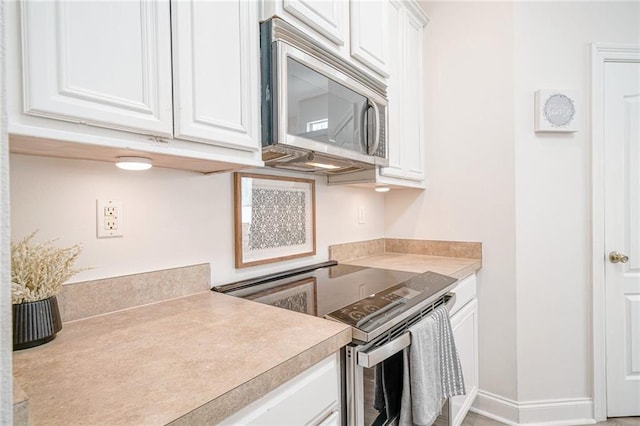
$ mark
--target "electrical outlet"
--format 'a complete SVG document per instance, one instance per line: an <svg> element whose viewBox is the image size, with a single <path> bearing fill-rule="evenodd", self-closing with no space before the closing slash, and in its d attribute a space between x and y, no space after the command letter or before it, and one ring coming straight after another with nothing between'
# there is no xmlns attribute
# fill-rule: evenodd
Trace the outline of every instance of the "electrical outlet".
<svg viewBox="0 0 640 426"><path fill-rule="evenodd" d="M97 238L123 237L123 206L122 201L116 200L97 200L96 213L96 220Z"/></svg>
<svg viewBox="0 0 640 426"><path fill-rule="evenodd" d="M358 223L361 224L365 224L365 210L362 206L358 208Z"/></svg>

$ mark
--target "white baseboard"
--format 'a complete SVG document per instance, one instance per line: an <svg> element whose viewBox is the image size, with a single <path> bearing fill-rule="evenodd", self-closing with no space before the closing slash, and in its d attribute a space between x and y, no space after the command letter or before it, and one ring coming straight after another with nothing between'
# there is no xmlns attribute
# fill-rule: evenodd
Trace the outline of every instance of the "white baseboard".
<svg viewBox="0 0 640 426"><path fill-rule="evenodd" d="M479 390L478 394L471 408L471 411L511 426L519 426L519 408L517 402L482 390Z"/></svg>
<svg viewBox="0 0 640 426"><path fill-rule="evenodd" d="M548 400L540 401L519 402L480 390L471 410L482 415L512 426L525 425L556 426L565 426L591 424L596 423L593 417L593 400L589 398L583 398Z"/></svg>

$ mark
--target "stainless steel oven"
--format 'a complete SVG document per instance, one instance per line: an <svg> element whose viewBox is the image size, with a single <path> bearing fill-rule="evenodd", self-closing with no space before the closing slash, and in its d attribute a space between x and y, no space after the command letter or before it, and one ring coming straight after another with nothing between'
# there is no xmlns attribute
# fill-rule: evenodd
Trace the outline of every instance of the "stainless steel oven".
<svg viewBox="0 0 640 426"><path fill-rule="evenodd" d="M394 358L401 358L401 352L412 344L408 328L417 323L425 317L434 309L443 304L451 307L455 302L455 293L448 293L432 301L426 301L420 304L408 315L407 319L400 322L372 340L367 342L361 342L355 341L346 347L345 366L347 416L346 425L396 425L399 419L392 414L377 400L380 393L380 382L376 383L376 376L382 374L380 366L384 363ZM394 374L401 374L402 361L396 361L390 364ZM400 400L395 408L398 415Z"/></svg>
<svg viewBox="0 0 640 426"><path fill-rule="evenodd" d="M376 401L377 392L375 371L382 365L387 365L390 359L397 356L412 343L408 328L422 320L434 309L444 304L452 305L456 297L451 291L457 283L457 279L432 272L426 272L422 274L337 264L332 261L229 284L216 287L212 290L346 323L352 327L353 341L344 349L342 366L343 378L343 425L354 426L395 424L398 419L388 415L388 403L384 410ZM314 291L291 292L291 288L302 287L303 282L306 289L311 284Z"/></svg>

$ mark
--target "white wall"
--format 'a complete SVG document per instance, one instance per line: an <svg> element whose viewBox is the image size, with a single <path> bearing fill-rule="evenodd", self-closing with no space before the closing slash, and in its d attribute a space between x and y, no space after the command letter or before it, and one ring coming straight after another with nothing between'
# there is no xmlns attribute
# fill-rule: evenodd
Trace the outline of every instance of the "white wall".
<svg viewBox="0 0 640 426"><path fill-rule="evenodd" d="M322 177L316 181L317 256L238 270L234 268L232 174L206 175L184 171L156 168L143 172L128 172L117 169L113 164L90 161L46 158L11 154L11 193L12 237L16 241L39 228L38 240L58 238L61 246L82 243L84 248L77 264L94 268L78 274L68 282L75 282L149 271L204 262L212 263L212 284L222 284L282 269L327 260L329 244L383 237L383 196L371 190L326 186ZM122 199L124 215L124 238L96 239L96 199ZM366 224L358 224L357 209L361 206L365 208Z"/></svg>
<svg viewBox="0 0 640 426"><path fill-rule="evenodd" d="M483 241L484 264L479 281L480 315L480 370L481 406L516 422L558 421L565 424L591 417L590 316L590 144L588 128L589 43L596 42L640 44L640 2L438 2L422 3L431 20L427 28L427 69L426 115L429 188L423 193L408 191L389 192L385 201L386 237L474 240ZM582 117L579 132L572 135L536 135L533 131L533 92L544 88L577 89L583 97L579 106Z"/></svg>
<svg viewBox="0 0 640 426"><path fill-rule="evenodd" d="M519 2L515 4L515 74L517 286L518 342L518 397L520 401L563 400L591 396L590 370L591 297L590 166L589 104L590 72L589 45L594 42L640 44L640 2ZM581 119L578 132L574 134L535 134L533 130L533 91L545 89L577 89L582 98L578 106Z"/></svg>
<svg viewBox="0 0 640 426"><path fill-rule="evenodd" d="M428 189L423 192L408 190L389 192L385 198L386 237L446 240L479 241L483 243L483 267L479 275L480 323L480 385L483 390L515 399L516 395L515 232L513 113L513 5L509 3L488 3L430 2L422 5L431 20L426 28L425 68L427 73L425 91Z"/></svg>

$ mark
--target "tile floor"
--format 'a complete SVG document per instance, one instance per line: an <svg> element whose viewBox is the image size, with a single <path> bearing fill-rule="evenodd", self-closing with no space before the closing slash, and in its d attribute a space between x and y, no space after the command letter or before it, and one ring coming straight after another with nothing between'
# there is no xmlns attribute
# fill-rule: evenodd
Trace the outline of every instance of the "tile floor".
<svg viewBox="0 0 640 426"><path fill-rule="evenodd" d="M502 423L477 414L470 412L463 421L462 426L499 426L504 424ZM608 426L640 426L640 417L627 417L623 418L612 418L606 421L597 423L597 425ZM435 425L439 425L437 421Z"/></svg>

